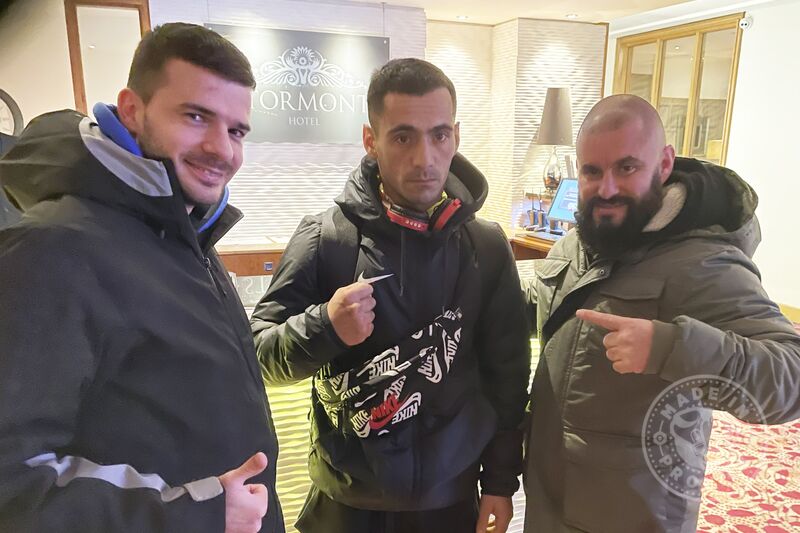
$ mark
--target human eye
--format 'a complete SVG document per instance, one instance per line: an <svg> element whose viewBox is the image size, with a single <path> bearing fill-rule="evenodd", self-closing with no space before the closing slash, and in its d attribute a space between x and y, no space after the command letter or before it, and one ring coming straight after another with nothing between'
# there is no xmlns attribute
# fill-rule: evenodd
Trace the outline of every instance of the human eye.
<svg viewBox="0 0 800 533"><path fill-rule="evenodd" d="M641 165L635 160L630 159L626 159L619 162L616 166L616 170L617 174L624 176L628 176L633 174L639 170Z"/></svg>
<svg viewBox="0 0 800 533"><path fill-rule="evenodd" d="M185 117L190 121L194 123L203 123L205 120L201 113L193 112L187 112L186 114L185 112Z"/></svg>
<svg viewBox="0 0 800 533"><path fill-rule="evenodd" d="M599 168L586 166L581 169L581 175L587 179L595 179L601 176L601 172Z"/></svg>
<svg viewBox="0 0 800 533"><path fill-rule="evenodd" d="M435 132L434 137L437 142L446 142L450 137L450 133L447 131L442 130L442 131Z"/></svg>

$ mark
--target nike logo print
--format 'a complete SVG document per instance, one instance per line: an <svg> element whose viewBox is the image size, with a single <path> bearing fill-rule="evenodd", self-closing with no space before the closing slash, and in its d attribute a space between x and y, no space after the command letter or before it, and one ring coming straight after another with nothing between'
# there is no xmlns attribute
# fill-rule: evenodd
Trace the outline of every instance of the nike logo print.
<svg viewBox="0 0 800 533"><path fill-rule="evenodd" d="M373 408L372 407L369 423L370 428L376 430L385 426L394 416L400 407L400 403L395 395L391 394L383 403Z"/></svg>
<svg viewBox="0 0 800 533"><path fill-rule="evenodd" d="M357 408L361 407L362 405L377 395L377 393L373 393L362 401L358 402L354 402L354 406Z"/></svg>
<svg viewBox="0 0 800 533"><path fill-rule="evenodd" d="M364 271L358 277L357 281L365 283L372 284L376 282L390 277L394 275L393 273L377 276L369 278L364 278Z"/></svg>

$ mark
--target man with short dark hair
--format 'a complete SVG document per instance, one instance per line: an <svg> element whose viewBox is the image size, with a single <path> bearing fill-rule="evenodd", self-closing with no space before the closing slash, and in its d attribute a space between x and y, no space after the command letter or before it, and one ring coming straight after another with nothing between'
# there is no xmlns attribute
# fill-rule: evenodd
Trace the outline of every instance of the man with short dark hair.
<svg viewBox="0 0 800 533"><path fill-rule="evenodd" d="M460 154L455 92L449 79L436 67L419 59L393 59L373 75L368 92L370 124L362 128L366 156L351 174L333 209L303 220L290 241L270 287L252 316L251 323L265 380L281 385L313 376L310 469L313 485L296 527L303 533L470 533L486 531L492 514L497 532L505 532L512 516L512 500L521 470L521 425L529 374L529 337L515 264L506 237L500 228L474 217L487 196L485 177Z"/></svg>
<svg viewBox="0 0 800 533"><path fill-rule="evenodd" d="M242 164L243 139L247 133L254 81L249 64L240 51L216 33L194 24L165 24L144 36L136 51L128 85L119 94L116 106L95 105L96 122L74 111L53 112L34 119L0 163L0 178L8 195L25 211L23 220L0 233L0 346L0 531L118 532L283 532L281 510L274 489L277 442L246 316L213 245L242 215L227 203L226 185Z"/></svg>
<svg viewBox="0 0 800 533"><path fill-rule="evenodd" d="M631 95L615 95L601 100L588 114L578 134L579 206L576 229L557 242L546 259L535 262L536 277L528 287L528 301L536 309L541 355L533 382L525 484L527 499L525 531L529 533L588 532L695 532L713 408L753 423L782 423L800 417L800 337L763 290L752 256L760 239L755 191L733 171L710 163L677 156L667 141L658 112L645 100ZM658 402L678 393L675 405ZM754 401L745 410L740 396ZM655 417L645 431L649 412Z"/></svg>

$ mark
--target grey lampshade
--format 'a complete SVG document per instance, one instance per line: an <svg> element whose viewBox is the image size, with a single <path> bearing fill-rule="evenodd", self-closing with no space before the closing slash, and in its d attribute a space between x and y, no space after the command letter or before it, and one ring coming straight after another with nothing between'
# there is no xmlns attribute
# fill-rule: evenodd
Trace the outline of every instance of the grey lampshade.
<svg viewBox="0 0 800 533"><path fill-rule="evenodd" d="M548 88L541 122L535 143L539 145L573 146L572 121L570 91L569 87L559 87L557 88Z"/></svg>

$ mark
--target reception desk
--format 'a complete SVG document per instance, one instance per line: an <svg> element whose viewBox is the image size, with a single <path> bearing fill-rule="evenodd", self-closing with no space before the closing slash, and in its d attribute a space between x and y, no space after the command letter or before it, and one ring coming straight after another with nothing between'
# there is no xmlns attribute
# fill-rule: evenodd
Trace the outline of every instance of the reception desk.
<svg viewBox="0 0 800 533"><path fill-rule="evenodd" d="M223 263L229 272L234 273L238 276L257 276L272 275L277 269L285 245L276 244L274 245L219 245L217 250ZM530 236L515 236L509 240L516 260L524 260L542 258L546 256L553 244L553 241Z"/></svg>
<svg viewBox="0 0 800 533"><path fill-rule="evenodd" d="M533 236L515 236L510 239L511 248L515 258L518 261L523 260L544 258L549 252L554 243L552 239L546 239Z"/></svg>
<svg viewBox="0 0 800 533"><path fill-rule="evenodd" d="M238 276L255 276L272 275L276 271L285 246L283 243L273 245L220 245L216 247L219 256L228 271L234 273Z"/></svg>

